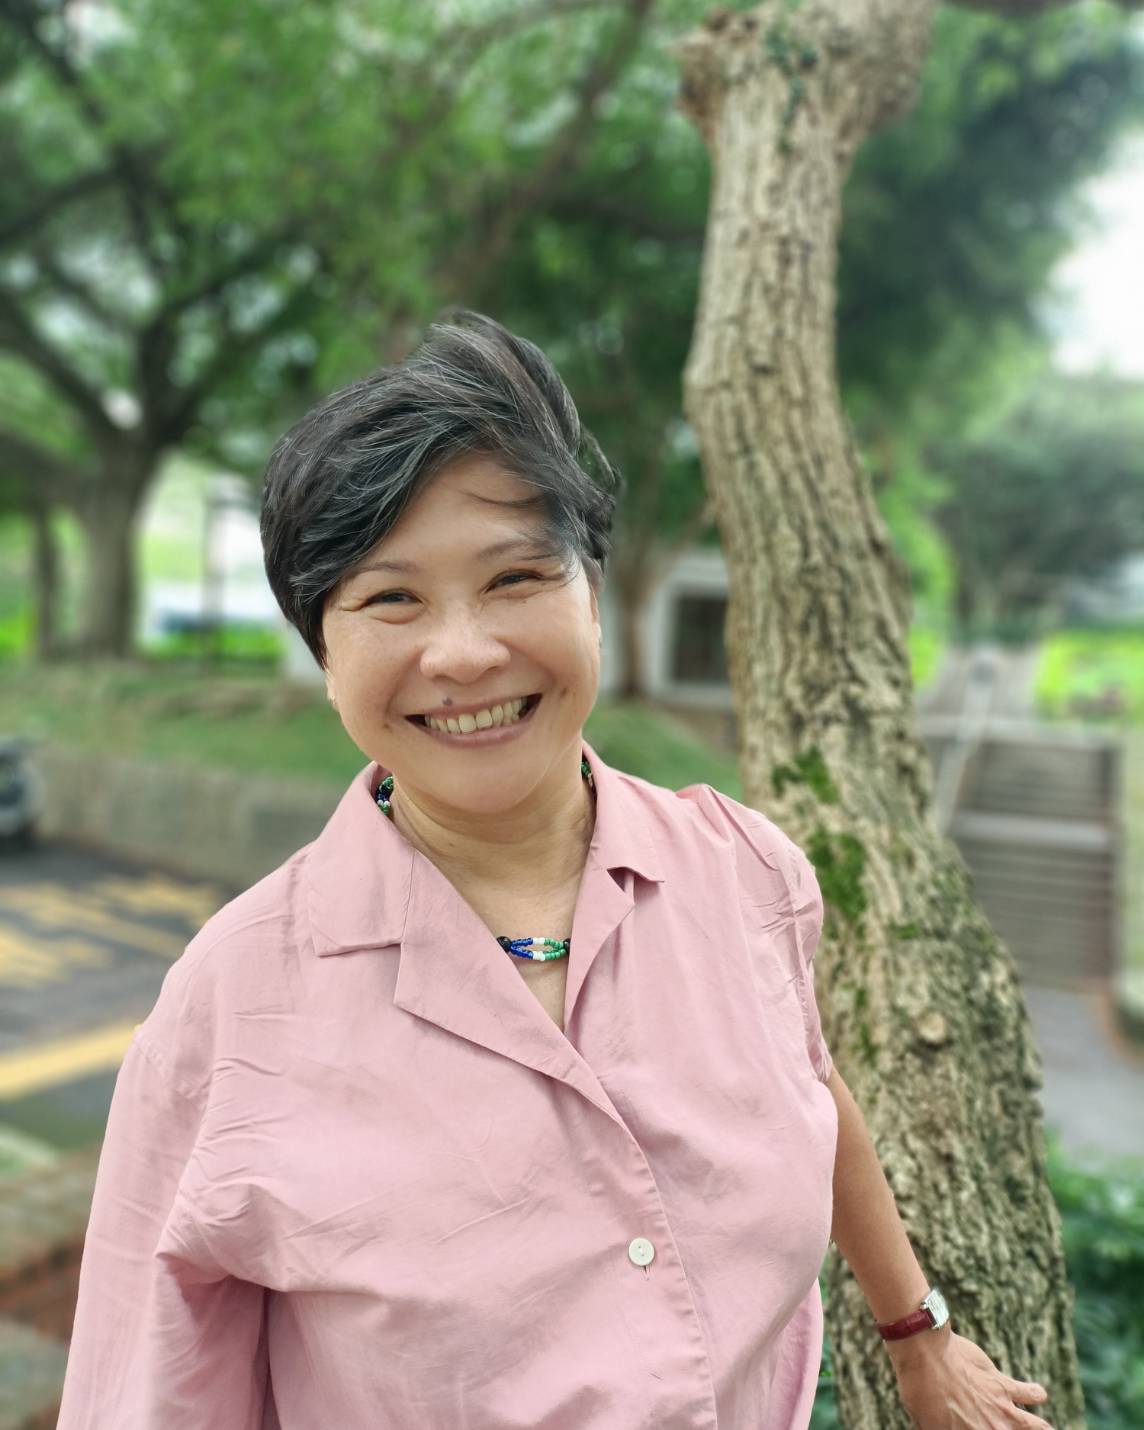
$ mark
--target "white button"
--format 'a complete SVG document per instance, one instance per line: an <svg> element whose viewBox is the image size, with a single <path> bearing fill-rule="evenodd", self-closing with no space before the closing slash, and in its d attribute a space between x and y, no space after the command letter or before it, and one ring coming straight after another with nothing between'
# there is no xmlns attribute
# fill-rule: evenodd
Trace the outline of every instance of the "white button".
<svg viewBox="0 0 1144 1430"><path fill-rule="evenodd" d="M636 1266L647 1266L653 1260L655 1253L654 1245L644 1237L637 1237L630 1242L628 1249L629 1258Z"/></svg>

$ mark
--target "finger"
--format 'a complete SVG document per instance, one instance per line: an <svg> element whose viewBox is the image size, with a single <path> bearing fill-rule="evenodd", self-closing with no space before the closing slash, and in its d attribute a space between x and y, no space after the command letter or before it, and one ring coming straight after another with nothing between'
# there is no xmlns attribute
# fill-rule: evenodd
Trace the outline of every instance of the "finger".
<svg viewBox="0 0 1144 1430"><path fill-rule="evenodd" d="M1052 1430L1051 1426L1045 1421L1039 1417L1022 1412L1017 1412L1019 1418L1013 1423L1025 1430Z"/></svg>
<svg viewBox="0 0 1144 1430"><path fill-rule="evenodd" d="M1007 1391L1013 1399L1019 1403L1038 1403L1047 1399L1047 1389L1038 1382L1023 1382L1007 1378Z"/></svg>

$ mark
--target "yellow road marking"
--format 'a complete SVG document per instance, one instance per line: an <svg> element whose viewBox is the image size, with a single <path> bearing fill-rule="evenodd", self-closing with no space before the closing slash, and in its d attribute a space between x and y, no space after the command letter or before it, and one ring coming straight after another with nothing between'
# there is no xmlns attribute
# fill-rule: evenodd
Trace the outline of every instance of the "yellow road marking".
<svg viewBox="0 0 1144 1430"><path fill-rule="evenodd" d="M0 1100L12 1100L40 1090L99 1072L118 1069L139 1024L124 1021L82 1034L40 1045L32 1049L0 1056Z"/></svg>
<svg viewBox="0 0 1144 1430"><path fill-rule="evenodd" d="M226 901L221 892L206 885L183 885L161 876L150 876L136 880L119 877L110 877L87 886L88 891L115 907L138 913L181 914L196 923L204 922Z"/></svg>
<svg viewBox="0 0 1144 1430"><path fill-rule="evenodd" d="M66 981L77 965L104 968L112 961L114 950L71 937L45 938L0 928L0 985L12 987L31 987Z"/></svg>
<svg viewBox="0 0 1144 1430"><path fill-rule="evenodd" d="M13 912L32 919L42 927L57 928L67 934L97 934L126 947L153 954L172 962L181 954L187 941L180 936L111 916L96 902L80 893L52 886L43 885L35 888L16 888L5 892L5 905Z"/></svg>

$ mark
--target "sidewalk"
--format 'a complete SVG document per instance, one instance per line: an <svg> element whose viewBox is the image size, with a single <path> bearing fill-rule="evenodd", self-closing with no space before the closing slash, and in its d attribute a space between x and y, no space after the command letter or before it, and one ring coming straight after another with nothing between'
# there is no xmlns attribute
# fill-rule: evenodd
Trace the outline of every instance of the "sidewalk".
<svg viewBox="0 0 1144 1430"><path fill-rule="evenodd" d="M1129 1044L1117 1030L1110 988L1087 992L1039 986L1025 986L1023 990L1044 1068L1044 1085L1040 1093L1046 1124L1059 1132L1064 1150L1079 1163L1094 1168L1115 1158L1135 1158L1144 1176L1144 1053Z"/></svg>

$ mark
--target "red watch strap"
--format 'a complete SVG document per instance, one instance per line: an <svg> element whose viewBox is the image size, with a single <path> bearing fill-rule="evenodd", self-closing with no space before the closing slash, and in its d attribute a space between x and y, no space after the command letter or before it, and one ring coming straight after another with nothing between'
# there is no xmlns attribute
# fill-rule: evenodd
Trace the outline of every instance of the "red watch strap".
<svg viewBox="0 0 1144 1430"><path fill-rule="evenodd" d="M877 1329L884 1340L896 1340L906 1338L924 1330L931 1329L935 1323L933 1315L927 1308L922 1307L896 1322L885 1324L878 1323Z"/></svg>

